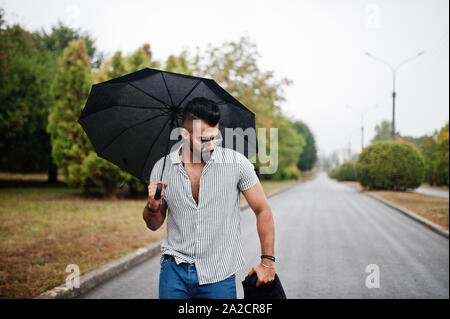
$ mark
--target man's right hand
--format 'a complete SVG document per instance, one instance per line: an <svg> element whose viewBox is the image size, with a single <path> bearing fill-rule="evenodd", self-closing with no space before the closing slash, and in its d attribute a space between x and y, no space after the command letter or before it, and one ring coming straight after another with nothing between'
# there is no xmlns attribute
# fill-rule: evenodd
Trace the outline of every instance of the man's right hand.
<svg viewBox="0 0 450 319"><path fill-rule="evenodd" d="M164 182L160 181L156 181L151 183L148 185L148 202L147 204L148 208L155 212L158 211L161 199L163 199L164 198L165 190L168 184ZM162 183L164 185L163 186L160 199L156 200L154 198L156 191L158 183Z"/></svg>

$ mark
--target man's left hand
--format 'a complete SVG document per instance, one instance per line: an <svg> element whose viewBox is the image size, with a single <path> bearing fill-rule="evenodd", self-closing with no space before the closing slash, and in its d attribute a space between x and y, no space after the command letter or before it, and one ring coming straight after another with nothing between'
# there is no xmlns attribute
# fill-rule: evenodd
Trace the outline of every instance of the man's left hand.
<svg viewBox="0 0 450 319"><path fill-rule="evenodd" d="M262 284L266 284L274 280L275 278L275 269L268 268L263 266L262 264L258 264L258 265L252 268L248 275L250 275L256 272L257 276L257 280L256 287L258 287ZM274 266L274 263L270 261L266 261L266 259L265 258L262 262L266 265L270 266Z"/></svg>

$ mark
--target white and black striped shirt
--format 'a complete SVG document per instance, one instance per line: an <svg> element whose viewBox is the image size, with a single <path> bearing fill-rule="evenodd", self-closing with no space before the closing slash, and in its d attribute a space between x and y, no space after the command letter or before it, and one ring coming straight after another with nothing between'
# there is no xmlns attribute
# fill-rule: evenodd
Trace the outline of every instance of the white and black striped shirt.
<svg viewBox="0 0 450 319"><path fill-rule="evenodd" d="M169 183L165 190L165 195L161 202L168 204L167 223L167 235L161 246L162 255L160 260L161 264L164 254L173 255L177 263L186 262L195 264L200 285L221 281L236 273L245 266L240 230L240 192L254 186L259 180L256 174L254 165L242 154L234 150L216 145L210 158L206 163L201 174L198 199L198 206L192 195L189 178L180 159L179 150L184 144L183 140L176 144L176 149L168 154L164 171L163 181ZM154 166L151 173L150 182L159 180L165 157L161 157Z"/></svg>

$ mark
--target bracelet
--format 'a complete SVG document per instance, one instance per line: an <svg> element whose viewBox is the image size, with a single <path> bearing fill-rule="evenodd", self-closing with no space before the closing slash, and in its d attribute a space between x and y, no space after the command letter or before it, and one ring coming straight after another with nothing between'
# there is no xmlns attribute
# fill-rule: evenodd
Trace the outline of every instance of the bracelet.
<svg viewBox="0 0 450 319"><path fill-rule="evenodd" d="M270 266L266 265L265 264L261 262L261 265L267 268L274 269L276 268L274 266Z"/></svg>
<svg viewBox="0 0 450 319"><path fill-rule="evenodd" d="M266 258L274 262L275 262L275 257L270 255L261 255L261 259Z"/></svg>

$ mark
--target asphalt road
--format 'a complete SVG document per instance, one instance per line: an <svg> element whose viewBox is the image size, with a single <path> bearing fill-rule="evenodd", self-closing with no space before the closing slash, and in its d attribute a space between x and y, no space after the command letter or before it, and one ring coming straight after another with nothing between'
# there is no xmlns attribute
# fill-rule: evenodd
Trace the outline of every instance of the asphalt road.
<svg viewBox="0 0 450 319"><path fill-rule="evenodd" d="M427 187L420 187L416 189L413 191L419 193L423 194L428 195L445 198L449 199L449 191L442 190L438 189L435 189Z"/></svg>
<svg viewBox="0 0 450 319"><path fill-rule="evenodd" d="M316 179L296 185L274 196L269 199L275 222L275 249L277 271L288 298L449 298L449 241L426 227L376 200L361 193L349 186L341 184L328 178L326 173L320 173ZM80 298L158 298L159 255L125 272L82 296ZM237 286L238 298L243 298L242 281L251 267L259 263L260 247L256 227L256 219L251 209L244 209L242 213L242 236L247 258L247 267L237 274ZM365 268L371 264L377 264L379 271L379 288L366 288L366 277L370 275Z"/></svg>

